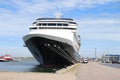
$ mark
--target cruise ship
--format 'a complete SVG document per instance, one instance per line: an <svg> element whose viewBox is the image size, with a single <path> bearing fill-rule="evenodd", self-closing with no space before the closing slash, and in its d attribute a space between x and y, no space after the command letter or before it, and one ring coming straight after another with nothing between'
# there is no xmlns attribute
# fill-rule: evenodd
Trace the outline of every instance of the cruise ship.
<svg viewBox="0 0 120 80"><path fill-rule="evenodd" d="M77 35L77 29L78 25L77 24L73 19L69 18L63 18L57 17L55 18L39 18L34 22L33 23L29 28L30 31L29 34L25 35L23 38L25 45L29 50L35 58L40 64L40 65L45 66L66 66L71 65L77 63L79 63L80 59L79 51L80 49L80 37L81 36Z"/></svg>

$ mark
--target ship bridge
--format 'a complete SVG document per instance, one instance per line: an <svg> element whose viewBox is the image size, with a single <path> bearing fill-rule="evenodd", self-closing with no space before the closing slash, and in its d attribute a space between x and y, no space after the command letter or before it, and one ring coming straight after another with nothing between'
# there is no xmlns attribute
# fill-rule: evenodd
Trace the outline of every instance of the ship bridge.
<svg viewBox="0 0 120 80"><path fill-rule="evenodd" d="M30 26L30 30L34 30L43 29L63 29L76 30L77 28L77 23L72 20L74 19L66 18L40 18L36 19L36 22L33 22L32 26Z"/></svg>

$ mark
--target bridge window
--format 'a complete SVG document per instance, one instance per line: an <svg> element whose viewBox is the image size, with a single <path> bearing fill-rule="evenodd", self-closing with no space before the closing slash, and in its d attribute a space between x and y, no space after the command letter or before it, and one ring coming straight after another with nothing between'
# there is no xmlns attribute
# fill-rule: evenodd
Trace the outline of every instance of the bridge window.
<svg viewBox="0 0 120 80"><path fill-rule="evenodd" d="M37 27L34 27L30 28L30 30L34 30L38 28Z"/></svg>
<svg viewBox="0 0 120 80"><path fill-rule="evenodd" d="M63 24L63 26L68 26L68 24Z"/></svg>
<svg viewBox="0 0 120 80"><path fill-rule="evenodd" d="M62 24L58 23L57 26L62 26Z"/></svg>
<svg viewBox="0 0 120 80"><path fill-rule="evenodd" d="M40 24L37 25L40 26L41 26L41 22Z"/></svg>
<svg viewBox="0 0 120 80"><path fill-rule="evenodd" d="M56 23L48 23L48 26L56 26Z"/></svg>
<svg viewBox="0 0 120 80"><path fill-rule="evenodd" d="M68 26L68 24L64 23L41 23L37 24L37 26Z"/></svg>
<svg viewBox="0 0 120 80"><path fill-rule="evenodd" d="M47 24L45 23L43 23L42 26L47 26Z"/></svg>

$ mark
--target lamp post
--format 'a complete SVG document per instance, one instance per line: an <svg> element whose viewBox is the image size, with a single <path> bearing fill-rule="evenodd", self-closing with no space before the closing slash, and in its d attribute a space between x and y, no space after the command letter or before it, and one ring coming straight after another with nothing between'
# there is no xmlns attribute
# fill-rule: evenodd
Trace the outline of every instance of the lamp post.
<svg viewBox="0 0 120 80"><path fill-rule="evenodd" d="M95 47L95 62L97 60L96 49Z"/></svg>

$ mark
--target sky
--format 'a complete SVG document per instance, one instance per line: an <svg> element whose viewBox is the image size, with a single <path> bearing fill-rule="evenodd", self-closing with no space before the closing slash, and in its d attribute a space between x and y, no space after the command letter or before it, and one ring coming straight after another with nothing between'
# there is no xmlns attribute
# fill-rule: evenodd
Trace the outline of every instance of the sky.
<svg viewBox="0 0 120 80"><path fill-rule="evenodd" d="M9 54L13 56L17 56L26 57L32 56L28 49L24 47L23 48L24 43L22 37L23 39L23 36L29 33L29 27L35 20L36 19L42 17L54 17L55 12L61 12L65 18L73 18L78 24L78 33L81 37L81 44L80 53L81 57L94 57L95 55L95 48L97 56L99 56L110 53L115 54L120 54L120 0L0 0L0 55Z"/></svg>

